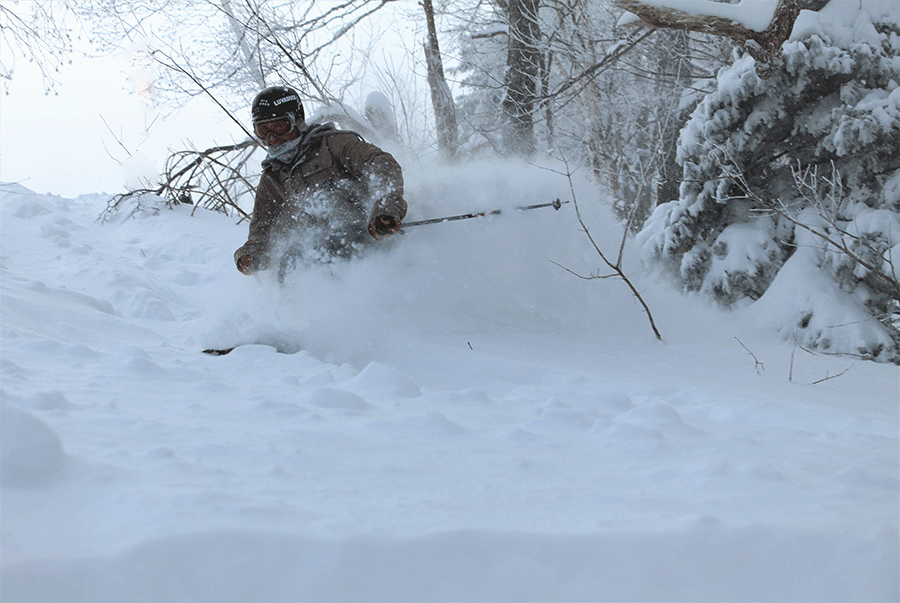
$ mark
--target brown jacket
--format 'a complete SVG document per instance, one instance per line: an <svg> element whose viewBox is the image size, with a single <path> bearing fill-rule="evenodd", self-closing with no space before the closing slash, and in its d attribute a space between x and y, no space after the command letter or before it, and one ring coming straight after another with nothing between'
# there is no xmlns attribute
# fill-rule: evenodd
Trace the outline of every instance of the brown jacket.
<svg viewBox="0 0 900 603"><path fill-rule="evenodd" d="M375 216L388 215L399 221L405 217L407 207L403 197L403 180L400 166L390 154L365 141L355 133L337 130L329 125L312 125L301 132L301 141L292 164L286 164L270 158L263 162L264 170L257 189L247 242L234 253L235 262L245 255L253 256L253 270L265 269L270 265L279 245L299 244L332 254L348 257L353 247L367 244L372 239L367 230L368 223Z"/></svg>

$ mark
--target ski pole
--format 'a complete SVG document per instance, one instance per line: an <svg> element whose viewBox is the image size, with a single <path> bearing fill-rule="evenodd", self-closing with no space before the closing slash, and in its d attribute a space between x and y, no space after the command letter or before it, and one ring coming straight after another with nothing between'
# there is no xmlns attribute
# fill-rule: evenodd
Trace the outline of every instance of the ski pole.
<svg viewBox="0 0 900 603"><path fill-rule="evenodd" d="M402 228L417 226L469 219L491 215L496 215L500 214L505 210L496 209L495 210L476 212L440 218L435 218L410 222L403 222ZM563 204L570 202L557 199L549 203L544 203L525 206L514 208L522 211L536 209L546 207L552 207L556 210L560 209Z"/></svg>

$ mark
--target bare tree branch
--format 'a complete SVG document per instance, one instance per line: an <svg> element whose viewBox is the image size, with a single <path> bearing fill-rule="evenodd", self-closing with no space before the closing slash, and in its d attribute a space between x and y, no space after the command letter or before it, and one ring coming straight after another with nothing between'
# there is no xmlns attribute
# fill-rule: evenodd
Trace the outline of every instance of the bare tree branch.
<svg viewBox="0 0 900 603"><path fill-rule="evenodd" d="M644 29L635 32L626 40L615 45L596 63L588 67L581 72L571 77L544 97L539 97L539 100L558 97L574 86L580 86L579 91L589 82L611 67L622 57L637 45L654 33L654 29Z"/></svg>
<svg viewBox="0 0 900 603"><path fill-rule="evenodd" d="M724 177L734 183L747 198L762 207L777 214L792 224L809 232L846 256L859 266L865 269L875 277L880 280L886 291L894 301L900 303L900 281L897 274L889 274L879 266L867 260L854 251L846 241L845 237L858 241L859 237L837 227L833 219L827 216L822 216L828 223L834 226L840 236L835 237L822 230L800 221L784 208L763 198L752 189L744 176L729 166L723 166L724 172Z"/></svg>
<svg viewBox="0 0 900 603"><path fill-rule="evenodd" d="M46 93L54 90L56 74L67 61L73 50L73 31L66 23L66 18L73 16L73 9L78 8L76 0L43 0L32 2L0 3L0 79L6 84L14 77L16 58L20 57L35 65L40 71Z"/></svg>
<svg viewBox="0 0 900 603"><path fill-rule="evenodd" d="M174 153L169 157L165 171L158 186L135 189L112 198L102 216L105 221L125 207L127 202L133 202L132 215L148 208L142 205L147 195L162 199L169 209L176 205L187 204L231 215L236 213L243 221L251 216L238 205L240 198L253 192L255 187L243 176L247 159L259 145L253 138L233 145L216 146L202 151L187 150Z"/></svg>
<svg viewBox="0 0 900 603"><path fill-rule="evenodd" d="M662 341L662 338L649 307L633 283L624 272L620 256L616 263L611 262L601 248L583 219L579 206L572 178L572 173L564 156L563 161L567 169L567 176L578 222L592 246L602 261L614 273L606 275L581 276L565 267L564 269L584 280L604 279L616 277L621 279L629 288L633 296L637 299L648 319L652 330L657 340Z"/></svg>

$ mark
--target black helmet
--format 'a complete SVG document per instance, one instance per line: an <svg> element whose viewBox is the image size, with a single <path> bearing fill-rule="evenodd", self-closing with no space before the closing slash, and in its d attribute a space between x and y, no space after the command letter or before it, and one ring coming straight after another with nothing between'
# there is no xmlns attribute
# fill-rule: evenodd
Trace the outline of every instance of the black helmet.
<svg viewBox="0 0 900 603"><path fill-rule="evenodd" d="M297 92L292 88L281 86L273 86L266 88L257 94L253 101L251 110L253 123L284 117L290 114L294 114L299 122L303 122L305 118L304 110Z"/></svg>

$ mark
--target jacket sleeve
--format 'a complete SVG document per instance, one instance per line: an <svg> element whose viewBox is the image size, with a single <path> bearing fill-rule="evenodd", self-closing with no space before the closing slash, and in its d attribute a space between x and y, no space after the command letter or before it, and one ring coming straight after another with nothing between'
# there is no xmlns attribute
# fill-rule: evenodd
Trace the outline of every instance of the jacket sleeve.
<svg viewBox="0 0 900 603"><path fill-rule="evenodd" d="M351 133L343 133L329 137L328 142L329 150L346 171L365 185L372 200L368 209L369 218L381 215L388 215L400 221L406 216L407 204L403 197L403 179L401 167L394 157L389 153Z"/></svg>
<svg viewBox="0 0 900 603"><path fill-rule="evenodd" d="M268 170L262 174L256 193L254 207L250 221L248 238L245 244L235 251L234 258L236 265L242 256L249 255L253 257L255 271L264 269L269 265L270 243L270 234L284 205L282 187L278 186L274 177Z"/></svg>

